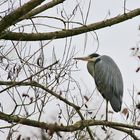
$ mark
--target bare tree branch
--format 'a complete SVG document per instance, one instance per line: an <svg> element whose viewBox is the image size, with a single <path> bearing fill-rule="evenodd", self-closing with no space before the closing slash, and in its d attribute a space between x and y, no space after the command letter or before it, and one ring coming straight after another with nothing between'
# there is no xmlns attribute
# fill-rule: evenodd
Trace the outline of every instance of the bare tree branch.
<svg viewBox="0 0 140 140"><path fill-rule="evenodd" d="M120 131L125 133L129 135L135 140L139 140L139 139L133 132L133 130L129 130L124 128L118 127L111 127L113 128Z"/></svg>
<svg viewBox="0 0 140 140"><path fill-rule="evenodd" d="M61 96L51 90L50 90L42 85L34 81L30 82L24 82L26 80L19 82L17 82L13 81L15 82L0 81L0 85L11 85L5 89L1 91L0 92L0 93L12 87L14 86L12 85L17 86L15 85L22 86L33 86L38 87L44 90L54 96L70 106L74 108L79 115L82 121L83 120L84 121L85 120L82 114L79 109L80 109L80 107L74 104ZM95 140L94 139L93 137L90 129L89 126L86 126L88 132L90 136L91 140Z"/></svg>
<svg viewBox="0 0 140 140"><path fill-rule="evenodd" d="M45 4L35 9L34 9L24 16L19 19L21 20L31 18L31 17L36 15L44 11L57 5L64 2L66 0L54 0L56 1L53 0L52 1Z"/></svg>
<svg viewBox="0 0 140 140"><path fill-rule="evenodd" d="M136 9L127 13L125 13L121 15L115 17L102 21L87 25L86 27L86 25L79 27L67 30L58 31L45 33L25 33L9 32L4 32L0 34L0 39L11 40L29 41L34 41L45 40L49 40L53 38L57 39L62 38L78 35L84 33L91 31L94 31L100 29L117 24L125 21L135 17L139 15L140 15L140 8Z"/></svg>
<svg viewBox="0 0 140 140"><path fill-rule="evenodd" d="M0 93L1 93L11 88L17 86L15 85L19 85L28 80L32 79L32 77L33 77L40 73L46 69L47 69L58 63L58 61L57 61L52 64L44 68L36 73L25 79L19 82L15 82L15 81L11 83L13 84L10 84L10 86L0 91ZM31 82L34 84L36 82ZM2 84L2 83L1 82L1 84Z"/></svg>
<svg viewBox="0 0 140 140"><path fill-rule="evenodd" d="M26 3L21 7L20 7L12 12L8 15L3 18L2 19L0 22L0 33L6 29L7 28L16 23L18 20L20 18L26 14L34 8L43 2L45 0L31 0L27 3Z"/></svg>
<svg viewBox="0 0 140 140"><path fill-rule="evenodd" d="M82 130L86 127L88 126L92 126L101 125L110 127L116 129L120 131L122 131L128 134L137 140L139 139L132 133L133 128L134 129L136 130L140 130L140 127L135 125L126 124L114 122L109 122L97 120L86 120L82 121L84 120L79 121L72 125L66 126L62 125L64 124L58 125L57 123L51 124L46 123L42 122L40 122L33 120L25 118L22 118L16 115L10 115L0 112L0 119L4 120L10 123L14 123L26 125L39 128L47 130L53 130L53 132L63 131L64 132L73 132L78 130ZM128 128L132 130L129 131ZM123 129L124 128L126 129Z"/></svg>

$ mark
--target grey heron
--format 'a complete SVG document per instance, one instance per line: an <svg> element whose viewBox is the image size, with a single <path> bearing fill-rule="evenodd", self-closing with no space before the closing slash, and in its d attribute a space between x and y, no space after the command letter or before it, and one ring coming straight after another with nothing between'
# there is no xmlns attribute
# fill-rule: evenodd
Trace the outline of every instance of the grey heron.
<svg viewBox="0 0 140 140"><path fill-rule="evenodd" d="M86 57L78 57L73 59L78 60L88 61L87 66L88 71L94 79L96 86L98 90L101 94L106 100L106 120L108 120L107 114L108 112L108 101L109 101L112 107L115 112L119 112L121 110L123 93L123 82L122 75L118 67L111 57L104 55L100 55L96 53L94 53Z"/></svg>

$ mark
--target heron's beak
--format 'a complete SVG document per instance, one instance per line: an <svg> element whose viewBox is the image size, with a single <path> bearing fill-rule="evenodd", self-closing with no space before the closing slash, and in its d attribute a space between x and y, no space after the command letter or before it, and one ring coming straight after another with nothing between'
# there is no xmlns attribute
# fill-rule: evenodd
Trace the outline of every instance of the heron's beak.
<svg viewBox="0 0 140 140"><path fill-rule="evenodd" d="M77 57L72 59L78 60L87 61L91 61L91 59L88 55L87 57Z"/></svg>

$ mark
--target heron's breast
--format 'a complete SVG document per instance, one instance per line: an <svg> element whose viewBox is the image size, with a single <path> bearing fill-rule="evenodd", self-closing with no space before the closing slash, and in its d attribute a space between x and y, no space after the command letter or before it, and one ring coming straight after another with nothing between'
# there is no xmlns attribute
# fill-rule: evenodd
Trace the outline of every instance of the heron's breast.
<svg viewBox="0 0 140 140"><path fill-rule="evenodd" d="M94 71L94 62L91 61L87 63L87 67L88 71L91 75L93 78L95 74Z"/></svg>

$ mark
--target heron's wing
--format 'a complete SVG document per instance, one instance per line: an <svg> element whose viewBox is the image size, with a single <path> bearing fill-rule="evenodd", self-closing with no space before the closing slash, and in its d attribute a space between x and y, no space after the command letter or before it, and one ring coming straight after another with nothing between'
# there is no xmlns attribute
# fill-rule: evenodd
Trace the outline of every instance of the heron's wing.
<svg viewBox="0 0 140 140"><path fill-rule="evenodd" d="M95 75L94 74L95 81L97 88L99 91L103 96L105 98L109 101L110 101L112 107L116 112L120 111L122 103L123 89L123 82L121 73L118 67L115 63L110 57L104 55L99 58L101 60L96 62L95 63L94 71Z"/></svg>

